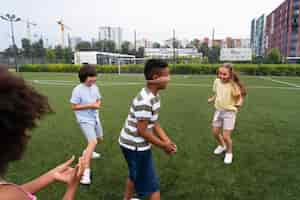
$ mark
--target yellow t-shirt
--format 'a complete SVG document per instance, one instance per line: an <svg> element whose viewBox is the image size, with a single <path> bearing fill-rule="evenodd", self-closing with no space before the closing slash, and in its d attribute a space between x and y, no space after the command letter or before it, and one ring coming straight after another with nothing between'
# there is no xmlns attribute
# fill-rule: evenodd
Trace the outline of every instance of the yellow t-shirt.
<svg viewBox="0 0 300 200"><path fill-rule="evenodd" d="M215 101L215 108L221 110L226 110L233 111L237 112L238 110L236 106L237 97L241 95L240 89L238 85L232 81L226 82L228 83L224 83L218 78L214 81L213 88L213 92L214 92L216 96Z"/></svg>

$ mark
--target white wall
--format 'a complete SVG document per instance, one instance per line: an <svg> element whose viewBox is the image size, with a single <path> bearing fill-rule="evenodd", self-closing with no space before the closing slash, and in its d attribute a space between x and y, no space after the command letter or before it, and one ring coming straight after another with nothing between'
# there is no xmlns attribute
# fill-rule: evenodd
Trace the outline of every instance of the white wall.
<svg viewBox="0 0 300 200"><path fill-rule="evenodd" d="M222 48L220 54L220 60L223 61L251 61L252 59L252 52L251 48Z"/></svg>

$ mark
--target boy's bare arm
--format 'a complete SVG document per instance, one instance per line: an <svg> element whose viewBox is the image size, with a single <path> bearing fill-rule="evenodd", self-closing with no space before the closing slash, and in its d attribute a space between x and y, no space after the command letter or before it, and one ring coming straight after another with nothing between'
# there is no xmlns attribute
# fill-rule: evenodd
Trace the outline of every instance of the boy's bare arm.
<svg viewBox="0 0 300 200"><path fill-rule="evenodd" d="M72 110L77 110L92 109L99 109L101 106L101 102L102 101L98 100L94 103L86 104L72 104Z"/></svg>
<svg viewBox="0 0 300 200"><path fill-rule="evenodd" d="M163 149L166 153L170 153L173 152L173 148L172 143L169 143L162 140L154 134L150 133L152 132L147 131L148 120L139 120L137 124L138 134L146 140L152 144Z"/></svg>
<svg viewBox="0 0 300 200"><path fill-rule="evenodd" d="M159 138L165 142L170 143L171 141L167 134L165 132L160 125L159 121L158 123L157 121L154 126L155 133L156 133Z"/></svg>
<svg viewBox="0 0 300 200"><path fill-rule="evenodd" d="M157 121L154 126L154 131L159 138L163 141L169 144L171 144L172 148L173 146L172 152L169 153L176 153L177 151L177 147L175 143L171 140L163 129L160 125L159 121L158 123Z"/></svg>

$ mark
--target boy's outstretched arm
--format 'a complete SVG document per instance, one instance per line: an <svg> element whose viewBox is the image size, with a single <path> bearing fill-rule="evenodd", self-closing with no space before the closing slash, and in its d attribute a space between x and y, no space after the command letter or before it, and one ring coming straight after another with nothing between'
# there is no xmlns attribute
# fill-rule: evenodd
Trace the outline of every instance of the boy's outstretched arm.
<svg viewBox="0 0 300 200"><path fill-rule="evenodd" d="M101 106L101 102L102 101L98 100L94 103L88 104L72 104L72 110L77 110L92 109L99 109Z"/></svg>
<svg viewBox="0 0 300 200"><path fill-rule="evenodd" d="M160 125L159 121L158 123L157 121L154 126L155 133L156 133L159 138L165 142L169 143L172 142L168 136L165 132Z"/></svg>
<svg viewBox="0 0 300 200"><path fill-rule="evenodd" d="M167 142L161 139L151 132L147 131L148 120L139 120L137 124L138 134L146 140L152 144L163 149L166 153L170 153L174 151L174 147L171 142Z"/></svg>
<svg viewBox="0 0 300 200"><path fill-rule="evenodd" d="M171 143L173 147L173 149L171 153L175 153L177 151L177 147L175 143L170 139L162 127L161 127L159 122L156 122L154 126L154 130L158 137L163 141L167 143Z"/></svg>

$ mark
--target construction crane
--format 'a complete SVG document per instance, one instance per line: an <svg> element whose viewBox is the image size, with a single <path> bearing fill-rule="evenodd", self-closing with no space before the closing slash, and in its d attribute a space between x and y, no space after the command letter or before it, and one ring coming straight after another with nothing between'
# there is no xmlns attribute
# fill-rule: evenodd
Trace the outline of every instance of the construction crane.
<svg viewBox="0 0 300 200"><path fill-rule="evenodd" d="M65 29L70 30L71 30L71 28L64 24L62 20L61 20L57 21L57 22L60 27L61 31L61 44L63 49L65 46L65 33L64 35Z"/></svg>

